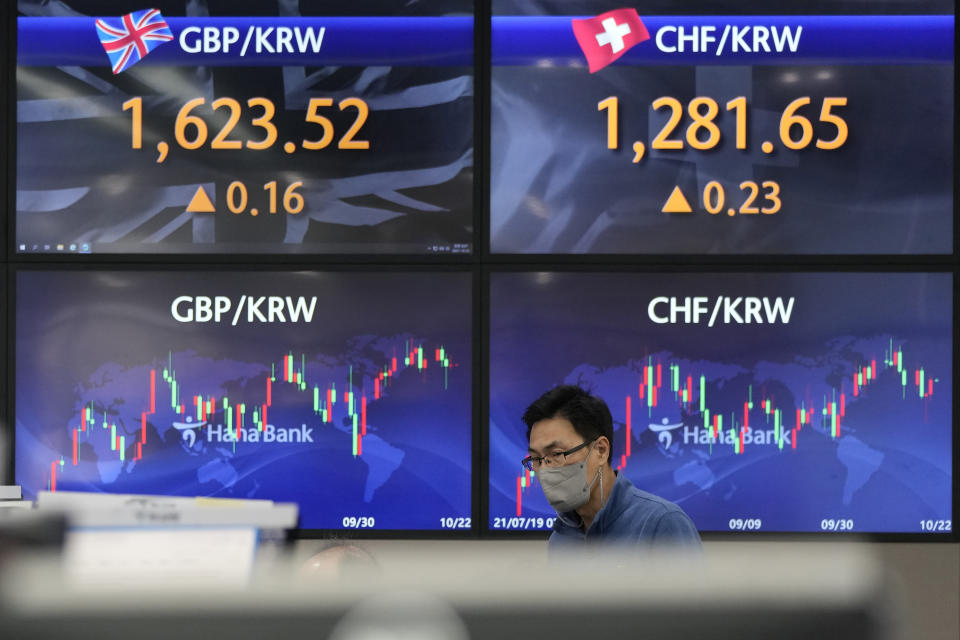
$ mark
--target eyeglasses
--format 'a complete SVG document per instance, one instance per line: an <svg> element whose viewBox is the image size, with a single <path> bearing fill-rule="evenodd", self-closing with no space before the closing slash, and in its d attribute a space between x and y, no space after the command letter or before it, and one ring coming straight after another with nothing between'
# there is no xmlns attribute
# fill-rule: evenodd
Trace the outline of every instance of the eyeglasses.
<svg viewBox="0 0 960 640"><path fill-rule="evenodd" d="M586 441L575 447L566 451L549 454L545 456L528 456L521 460L521 464L527 469L531 471L537 471L544 463L548 466L563 466L566 462L566 457L576 452L593 443L595 440Z"/></svg>

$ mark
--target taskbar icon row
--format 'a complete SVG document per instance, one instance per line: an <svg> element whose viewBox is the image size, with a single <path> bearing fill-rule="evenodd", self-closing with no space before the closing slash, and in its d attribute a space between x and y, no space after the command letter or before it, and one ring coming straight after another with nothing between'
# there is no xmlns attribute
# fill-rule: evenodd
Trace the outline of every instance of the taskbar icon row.
<svg viewBox="0 0 960 640"><path fill-rule="evenodd" d="M67 244L63 243L49 244L26 244L22 243L18 245L18 253L76 253L87 254L92 252L90 243L71 243Z"/></svg>

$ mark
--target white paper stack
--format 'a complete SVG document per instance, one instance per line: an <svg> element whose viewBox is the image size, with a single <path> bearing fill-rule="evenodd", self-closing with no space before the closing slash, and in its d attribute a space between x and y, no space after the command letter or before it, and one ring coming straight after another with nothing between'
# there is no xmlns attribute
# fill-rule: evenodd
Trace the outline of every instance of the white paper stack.
<svg viewBox="0 0 960 640"><path fill-rule="evenodd" d="M0 509L29 509L33 507L33 501L22 500L22 488L18 485L0 485Z"/></svg>
<svg viewBox="0 0 960 640"><path fill-rule="evenodd" d="M18 501L22 500L22 488L18 485L0 485L0 501L7 501L14 500Z"/></svg>
<svg viewBox="0 0 960 640"><path fill-rule="evenodd" d="M59 512L66 515L68 524L63 556L64 576L73 583L92 584L122 584L179 585L199 582L221 586L243 586L251 575L259 539L296 527L299 509L296 504L257 500L220 499L148 495L106 494L59 491L40 491L37 496L37 509L41 512Z"/></svg>

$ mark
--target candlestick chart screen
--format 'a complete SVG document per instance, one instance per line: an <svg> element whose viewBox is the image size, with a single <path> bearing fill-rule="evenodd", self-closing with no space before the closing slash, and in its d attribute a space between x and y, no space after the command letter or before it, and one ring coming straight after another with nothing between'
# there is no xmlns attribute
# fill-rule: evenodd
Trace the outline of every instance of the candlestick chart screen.
<svg viewBox="0 0 960 640"><path fill-rule="evenodd" d="M20 254L227 254L231 253L394 254L471 253L473 227L474 25L472 0L374 0L352 3L312 0L266 2L254 0L160 0L151 4L120 0L22 1L17 3L16 252Z"/></svg>
<svg viewBox="0 0 960 640"><path fill-rule="evenodd" d="M509 254L721 254L725 255L950 254L954 249L954 1L937 0L870 2L847 0L677 2L665 0L633 4L615 0L493 0L491 57L491 251Z"/></svg>
<svg viewBox="0 0 960 640"><path fill-rule="evenodd" d="M948 533L952 531L953 444L953 275L945 273L775 273L771 274L557 273L494 273L491 278L489 466L490 530L548 530L555 517L535 476L519 464L527 452L526 427L520 419L529 403L557 384L580 384L607 401L614 421L612 466L640 488L680 504L702 531Z"/></svg>
<svg viewBox="0 0 960 640"><path fill-rule="evenodd" d="M471 528L471 277L468 273L242 272L19 271L16 276L15 477L29 499L41 490L229 497L297 502L303 529L435 530Z"/></svg>

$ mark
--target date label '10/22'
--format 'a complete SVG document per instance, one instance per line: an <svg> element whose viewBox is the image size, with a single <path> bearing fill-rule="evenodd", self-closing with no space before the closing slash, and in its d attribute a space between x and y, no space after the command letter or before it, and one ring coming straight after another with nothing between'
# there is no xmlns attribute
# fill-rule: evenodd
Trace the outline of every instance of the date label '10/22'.
<svg viewBox="0 0 960 640"><path fill-rule="evenodd" d="M468 517L442 517L440 520L441 528L446 529L470 529L472 525L472 518Z"/></svg>

